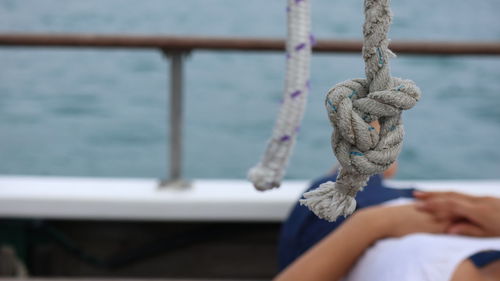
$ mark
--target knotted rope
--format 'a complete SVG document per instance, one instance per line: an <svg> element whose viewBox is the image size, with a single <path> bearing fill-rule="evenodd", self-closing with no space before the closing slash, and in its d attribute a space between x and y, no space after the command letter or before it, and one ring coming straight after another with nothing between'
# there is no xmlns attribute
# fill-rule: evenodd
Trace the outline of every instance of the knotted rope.
<svg viewBox="0 0 500 281"><path fill-rule="evenodd" d="M321 185L315 190L306 193L300 203L305 205L321 218L334 222L339 215L347 216L352 213L356 206L355 196L366 184L371 175L384 172L396 159L401 150L404 132L401 116L402 111L412 108L420 98L420 91L413 81L390 77L389 58L395 56L388 48L389 41L387 35L392 18L388 0L365 0L365 22L363 27L364 41L362 52L365 63L365 69L366 79L354 79L340 83L328 92L325 103L329 118L334 129L332 140L333 151L342 166L335 183L330 181ZM380 132L376 131L369 123L378 120L380 124Z"/></svg>
<svg viewBox="0 0 500 281"><path fill-rule="evenodd" d="M280 110L272 134L261 162L259 163L249 171L248 176L258 190L265 190L279 187L281 181L298 133L305 109L309 87L309 81L311 49L314 40L310 32L310 0L288 0L287 13L288 30L287 31L286 56L287 62L285 87Z"/></svg>

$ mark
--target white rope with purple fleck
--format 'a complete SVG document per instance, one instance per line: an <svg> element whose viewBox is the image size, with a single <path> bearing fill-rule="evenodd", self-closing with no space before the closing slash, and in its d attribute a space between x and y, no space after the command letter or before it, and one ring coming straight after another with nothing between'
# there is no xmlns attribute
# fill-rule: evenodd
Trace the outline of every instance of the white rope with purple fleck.
<svg viewBox="0 0 500 281"><path fill-rule="evenodd" d="M274 127L273 132L261 161L249 171L248 176L258 190L266 190L279 187L296 140L296 138L305 109L310 86L309 82L311 50L311 45L315 42L310 32L310 0L288 0L287 13L287 18L288 26L286 48L286 60L287 58L285 89L280 110Z"/></svg>
<svg viewBox="0 0 500 281"><path fill-rule="evenodd" d="M341 168L335 183L331 181L323 184L318 188L304 194L304 199L300 200L301 204L305 205L321 218L331 221L335 221L339 215L347 216L355 210L356 205L355 196L366 184L371 175L384 172L396 159L401 151L404 132L401 116L402 111L412 108L420 98L420 91L413 81L390 77L389 58L395 56L388 48L389 41L387 35L392 17L389 5L389 0L365 0L365 23L363 27L364 40L363 51L366 79L354 79L340 83L328 92L325 104L334 132L332 138L332 146L337 159L341 163ZM369 123L378 120L380 125L380 132L376 131Z"/></svg>

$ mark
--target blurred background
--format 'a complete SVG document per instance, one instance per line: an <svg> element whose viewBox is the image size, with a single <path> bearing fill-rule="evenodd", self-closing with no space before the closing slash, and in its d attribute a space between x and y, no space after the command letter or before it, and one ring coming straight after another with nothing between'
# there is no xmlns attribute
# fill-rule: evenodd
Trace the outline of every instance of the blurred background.
<svg viewBox="0 0 500 281"><path fill-rule="evenodd" d="M168 179L170 62L159 50L129 49L15 48L0 46L0 201L15 207L0 208L0 277L4 266L19 266L17 275L43 276L212 278L269 279L276 273L276 245L280 224L288 209L270 219L249 218L229 221L225 218L156 219L120 216L111 204L108 213L92 210L93 205L88 205L90 215L72 219L67 213L71 203L64 208L54 205L56 216L14 215L5 210L35 206L44 193L24 194L34 206L17 200L16 186L9 176L22 178L18 186L23 186L23 176L58 176L134 179ZM500 59L496 56L444 56L402 55L391 61L392 75L414 80L422 91L422 98L415 108L405 113L406 135L404 148L399 158L398 180L500 180ZM282 52L193 51L184 60L184 95L183 178L188 179L236 179L245 182L247 170L257 162L271 133L284 86L285 60ZM152 0L144 1L122 0L0 0L0 33L157 35L286 38L286 2L275 0ZM393 0L392 7L394 18L389 37L396 41L500 42L500 0L419 0ZM312 61L311 92L305 117L285 179L302 181L287 199L288 208L309 181L329 171L336 161L330 147L331 129L323 103L326 92L336 83L365 75L360 54L314 54ZM361 40L363 1L341 0L313 0L312 5L313 32L317 39ZM60 182L54 196L69 196L65 189L85 190L98 203L101 185L83 181L77 186ZM266 194L242 198L257 204ZM165 203L152 197L153 211ZM120 202L134 202L133 197L117 197ZM148 192L155 196L155 181ZM197 202L187 206L197 211ZM136 205L131 204L128 211L132 214Z"/></svg>
<svg viewBox="0 0 500 281"><path fill-rule="evenodd" d="M166 153L167 129L165 119L167 115L167 64L158 51L48 49L1 48L0 53L0 154L5 161L0 161L0 174L59 175L110 177L164 177L167 168ZM500 135L500 82L500 60L494 57L454 56L445 57L404 55L391 61L393 75L414 80L424 93L421 102L404 116L407 132L398 179L477 179L498 177L500 170L500 150L496 149ZM189 57L185 66L185 175L189 178L245 178L247 169L258 160L272 129L284 83L284 61L282 53L197 52ZM69 1L55 0L0 0L0 32L79 33L276 37L283 38L286 34L286 15L283 1L240 1L224 0L144 1L110 0ZM467 1L419 1L402 0L391 3L395 16L390 35L393 40L495 41L500 39L500 2L495 0ZM288 179L309 179L326 171L335 161L329 143L331 131L323 105L325 92L336 83L365 75L360 55L342 55L322 54L314 56L312 63L312 91L302 129L287 175ZM362 1L339 0L335 2L320 0L312 3L313 33L320 39L361 39Z"/></svg>

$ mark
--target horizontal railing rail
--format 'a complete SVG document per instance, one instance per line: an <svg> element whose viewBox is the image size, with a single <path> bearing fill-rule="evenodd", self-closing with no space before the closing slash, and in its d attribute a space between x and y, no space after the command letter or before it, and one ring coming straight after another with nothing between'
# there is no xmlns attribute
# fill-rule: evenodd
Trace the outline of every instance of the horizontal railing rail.
<svg viewBox="0 0 500 281"><path fill-rule="evenodd" d="M186 54L196 50L221 51L245 51L262 52L285 51L285 39L202 37L166 36L123 35L83 34L54 34L0 33L0 47L14 47L85 48L100 48L152 49L161 50L170 61L170 79L169 134L170 138L169 151L169 165L168 178L162 182L160 186L185 186L186 184L182 179L182 171L183 87L183 61ZM500 55L500 42L447 42L425 41L391 41L390 48L398 54L425 55ZM312 49L316 53L360 53L362 48L362 42L353 40L318 40Z"/></svg>
<svg viewBox="0 0 500 281"><path fill-rule="evenodd" d="M71 47L94 48L157 48L165 50L186 50L237 51L284 51L285 41L281 39L249 38L199 37L163 36L123 35L72 34L0 34L0 46L33 47ZM500 42L467 42L405 41L394 41L390 43L390 47L394 52L402 54L427 55L500 55ZM312 50L321 53L360 53L363 42L354 40L318 40Z"/></svg>

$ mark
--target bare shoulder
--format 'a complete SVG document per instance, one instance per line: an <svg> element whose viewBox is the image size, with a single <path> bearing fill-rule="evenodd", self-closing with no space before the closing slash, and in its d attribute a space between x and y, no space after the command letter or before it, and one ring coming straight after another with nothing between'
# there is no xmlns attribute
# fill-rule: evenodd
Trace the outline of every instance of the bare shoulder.
<svg viewBox="0 0 500 281"><path fill-rule="evenodd" d="M483 281L500 280L500 262L496 262L480 270L468 259L460 263L453 275L451 281Z"/></svg>

